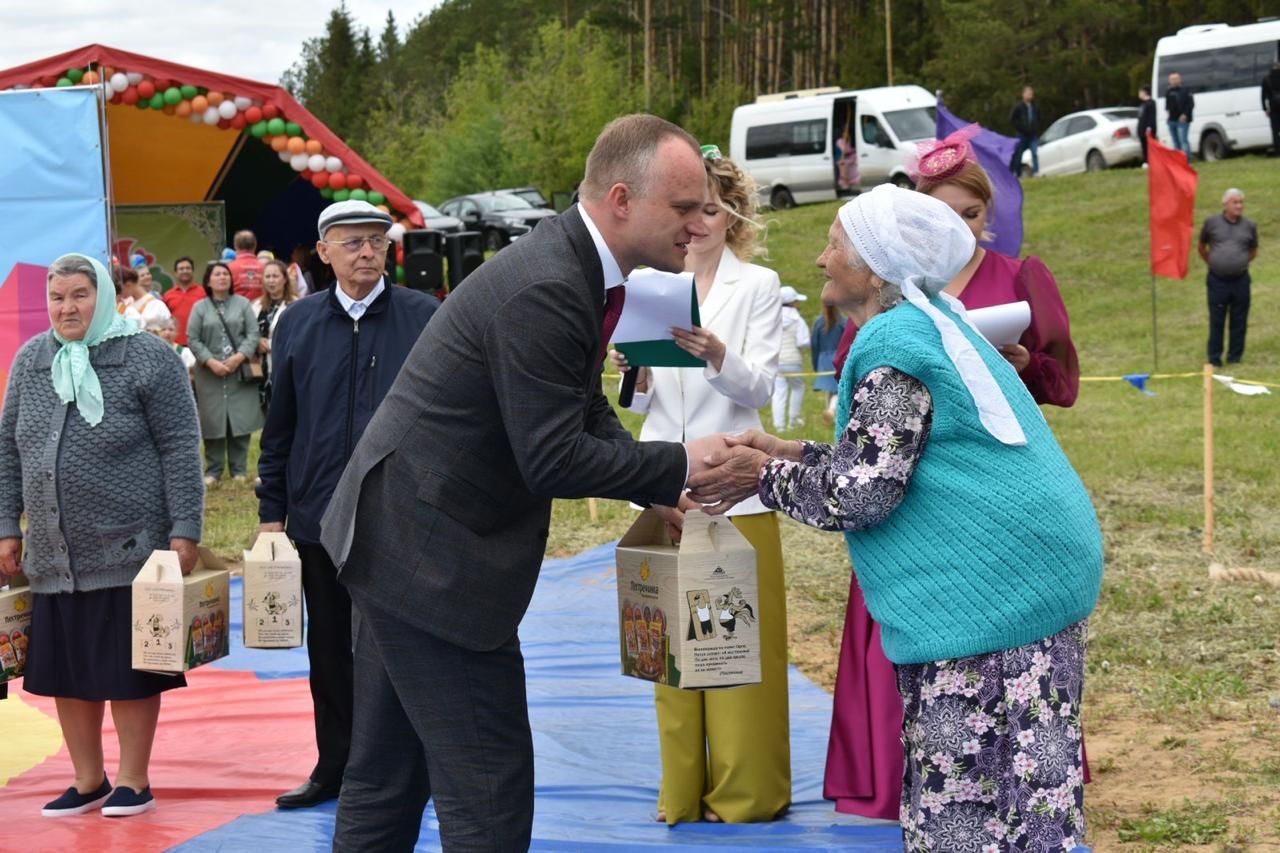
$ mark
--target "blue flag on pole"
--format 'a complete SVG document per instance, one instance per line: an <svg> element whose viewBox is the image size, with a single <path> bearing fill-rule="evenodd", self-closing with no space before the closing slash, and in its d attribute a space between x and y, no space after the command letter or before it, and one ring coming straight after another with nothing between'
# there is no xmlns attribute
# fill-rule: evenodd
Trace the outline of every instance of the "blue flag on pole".
<svg viewBox="0 0 1280 853"><path fill-rule="evenodd" d="M1022 211L1023 195L1019 179L1011 173L1009 165L1017 145L1017 140L983 128L979 134L970 140L979 162L990 177L995 193L990 231L995 235L991 241L981 244L993 250L1015 258L1020 255L1023 235ZM936 137L941 139L972 123L952 114L940 102L937 106Z"/></svg>

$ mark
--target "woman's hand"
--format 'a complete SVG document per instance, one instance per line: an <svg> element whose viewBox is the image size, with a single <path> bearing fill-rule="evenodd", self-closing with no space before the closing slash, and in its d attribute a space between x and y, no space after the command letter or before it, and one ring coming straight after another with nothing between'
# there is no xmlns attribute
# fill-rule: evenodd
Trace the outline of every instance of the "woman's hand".
<svg viewBox="0 0 1280 853"><path fill-rule="evenodd" d="M635 391L639 393L647 393L651 377L651 371L649 367L642 366L638 368L639 372L637 376ZM626 357L621 351L615 349L610 351L609 356L611 360L620 373L627 373L631 368Z"/></svg>
<svg viewBox="0 0 1280 853"><path fill-rule="evenodd" d="M270 340L264 337L259 339L259 341L256 352L264 354L270 352Z"/></svg>
<svg viewBox="0 0 1280 853"><path fill-rule="evenodd" d="M803 453L803 446L801 442L784 440L758 430L749 430L736 435L728 435L724 438L729 446L744 446L758 450L773 458L780 458L795 461L800 461Z"/></svg>
<svg viewBox="0 0 1280 853"><path fill-rule="evenodd" d="M21 537L0 538L0 575L10 577L19 573L21 569L22 541Z"/></svg>
<svg viewBox="0 0 1280 853"><path fill-rule="evenodd" d="M217 377L222 378L228 376L231 372L225 363L217 359L211 358L205 362L205 367Z"/></svg>
<svg viewBox="0 0 1280 853"><path fill-rule="evenodd" d="M718 373L722 368L726 352L726 346L714 333L704 327L695 327L691 329L682 329L673 327L671 331L676 344L695 357L706 360Z"/></svg>
<svg viewBox="0 0 1280 853"><path fill-rule="evenodd" d="M769 459L769 455L754 448L741 445L713 452L704 461L708 468L690 476L688 483L691 498L701 504L704 512L714 515L722 514L733 506L757 492L760 470Z"/></svg>
<svg viewBox="0 0 1280 853"><path fill-rule="evenodd" d="M170 542L170 550L175 551L178 556L180 569L183 576L189 575L194 569L198 560L197 543L192 540L180 538L172 538Z"/></svg>
<svg viewBox="0 0 1280 853"><path fill-rule="evenodd" d="M1006 358L1019 374L1030 364L1031 359L1029 351L1024 347L1018 344L1010 344L999 348L1000 353Z"/></svg>

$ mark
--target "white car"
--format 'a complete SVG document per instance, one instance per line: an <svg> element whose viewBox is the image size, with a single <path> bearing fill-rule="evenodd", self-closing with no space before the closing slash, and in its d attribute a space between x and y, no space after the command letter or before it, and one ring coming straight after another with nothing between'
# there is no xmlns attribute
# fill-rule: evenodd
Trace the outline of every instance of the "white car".
<svg viewBox="0 0 1280 853"><path fill-rule="evenodd" d="M1133 107L1114 107L1088 110L1069 114L1058 119L1041 135L1039 147L1040 175L1057 175L1099 171L1119 165L1141 162L1141 146L1137 134L1138 109ZM1022 159L1023 176L1030 176L1032 167L1032 154L1027 150Z"/></svg>

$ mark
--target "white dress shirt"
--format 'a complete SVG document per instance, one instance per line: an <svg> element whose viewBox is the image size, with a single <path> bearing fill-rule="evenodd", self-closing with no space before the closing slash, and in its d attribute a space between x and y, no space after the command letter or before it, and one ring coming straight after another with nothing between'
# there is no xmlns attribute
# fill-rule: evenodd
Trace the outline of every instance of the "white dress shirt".
<svg viewBox="0 0 1280 853"><path fill-rule="evenodd" d="M339 282L334 285L337 298L345 312L356 322L361 318L368 308L385 289L384 279L380 279L372 291L360 300L354 300L345 292Z"/></svg>

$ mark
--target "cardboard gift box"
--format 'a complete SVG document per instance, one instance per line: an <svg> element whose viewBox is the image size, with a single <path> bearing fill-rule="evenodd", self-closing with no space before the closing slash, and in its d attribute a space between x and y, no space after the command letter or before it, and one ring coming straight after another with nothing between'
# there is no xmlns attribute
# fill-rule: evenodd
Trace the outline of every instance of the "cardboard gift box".
<svg viewBox="0 0 1280 853"><path fill-rule="evenodd" d="M285 533L265 532L259 535L252 549L244 551L243 605L244 645L253 648L294 648L303 645L302 569L299 554Z"/></svg>
<svg viewBox="0 0 1280 853"><path fill-rule="evenodd" d="M667 535L662 519L652 510L644 511L619 542L616 555L622 674L685 689L721 688L760 683L760 633L755 550L728 519L691 511L686 513L682 541L677 547Z"/></svg>
<svg viewBox="0 0 1280 853"><path fill-rule="evenodd" d="M26 662L33 601L25 576L18 574L8 578L8 587L0 591L0 684L22 676Z"/></svg>
<svg viewBox="0 0 1280 853"><path fill-rule="evenodd" d="M132 582L132 667L137 670L171 674L178 674L226 656L229 652L229 597L230 575L222 561L205 548L199 548L199 562L190 575L182 577L177 552L160 549L153 552Z"/></svg>

